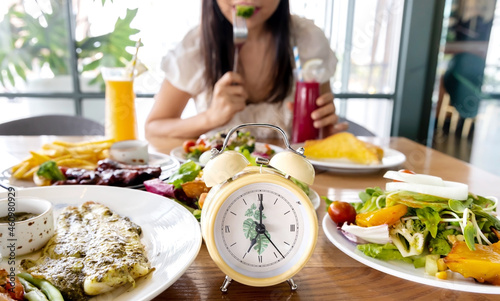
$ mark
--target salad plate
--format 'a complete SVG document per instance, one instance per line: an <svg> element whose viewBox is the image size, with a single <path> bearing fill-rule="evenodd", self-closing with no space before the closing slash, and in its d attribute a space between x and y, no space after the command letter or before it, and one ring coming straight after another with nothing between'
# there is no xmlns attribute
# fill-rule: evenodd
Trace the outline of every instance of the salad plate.
<svg viewBox="0 0 500 301"><path fill-rule="evenodd" d="M369 173L378 171L384 169L393 168L398 166L402 164L406 161L406 156L402 153L394 149L388 148L383 148L384 152L384 155L380 164L366 165L356 163L345 160L339 159L341 160L327 159L321 160L308 158L309 161L316 167L339 173ZM294 148L303 147L303 144L295 144L291 146Z"/></svg>
<svg viewBox="0 0 500 301"><path fill-rule="evenodd" d="M187 155L182 146L180 146L171 150L170 155L182 163L186 162L188 160ZM273 145L271 144L267 144L269 147L277 153L283 151L284 149L278 146ZM255 146L257 150L265 147L266 143L255 142ZM205 165L199 163L197 160L193 160L194 162L200 164L203 168L204 166Z"/></svg>
<svg viewBox="0 0 500 301"><path fill-rule="evenodd" d="M161 180L165 180L174 172L178 169L180 165L179 161L171 156L162 153L150 152L148 165L156 166L160 166L162 170L160 177ZM37 187L33 181L21 180L13 178L11 171L11 166L0 173L0 183L5 185L10 186L21 188L33 187ZM126 188L139 189L144 189L144 184L138 184L140 185L129 186Z"/></svg>
<svg viewBox="0 0 500 301"><path fill-rule="evenodd" d="M116 289L108 293L91 298L92 301L116 300L151 300L165 290L184 274L196 257L200 249L202 241L200 228L198 222L191 213L173 200L144 191L127 189L117 187L86 185L70 185L66 186L51 186L21 189L17 191L16 197L32 196L45 199L53 203L55 218L67 206L71 205L75 206L91 200L104 205L124 217L129 217L131 221L141 226L142 230L141 242L144 244L148 258L154 270L146 276L137 280L135 288L129 286ZM16 258L18 263L23 258L30 258L34 259L42 252L38 252ZM8 267L8 261L4 259L0 264L0 268ZM7 192L0 192L0 198L6 198Z"/></svg>
<svg viewBox="0 0 500 301"><path fill-rule="evenodd" d="M426 274L423 268L414 268L413 264L406 263L401 261L385 261L369 257L365 255L356 248L356 244L350 241L337 229L337 225L332 221L329 215L325 215L322 224L323 229L328 239L340 250L352 258L365 265L390 275L415 282L441 288L476 293L500 294L500 286L497 286L475 282L472 278L465 278L460 274L449 271L447 273L448 279L442 280Z"/></svg>

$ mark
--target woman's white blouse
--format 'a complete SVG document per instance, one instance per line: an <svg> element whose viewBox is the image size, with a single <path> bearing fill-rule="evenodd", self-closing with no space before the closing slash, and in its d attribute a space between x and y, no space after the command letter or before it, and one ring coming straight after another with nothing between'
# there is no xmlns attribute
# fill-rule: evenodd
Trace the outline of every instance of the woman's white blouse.
<svg viewBox="0 0 500 301"><path fill-rule="evenodd" d="M198 26L188 32L180 43L166 54L162 60L161 68L165 73L165 78L175 87L192 95L195 102L197 113L206 111L209 106L210 102L204 83L204 62L201 50L201 36L200 27ZM325 69L324 78L328 79L333 76L336 68L337 60L334 53L330 48L329 43L322 30L315 25L313 21L292 15L292 46L297 46L299 51L302 64L310 59L318 58L323 60ZM292 113L287 107L286 102L293 102L294 90L281 103L266 103L248 104L244 110L237 113L228 124L221 128L215 129L211 132L226 130L243 123L270 123L280 127L289 133L292 125ZM252 133L258 137L278 137L279 132L263 128L251 129Z"/></svg>

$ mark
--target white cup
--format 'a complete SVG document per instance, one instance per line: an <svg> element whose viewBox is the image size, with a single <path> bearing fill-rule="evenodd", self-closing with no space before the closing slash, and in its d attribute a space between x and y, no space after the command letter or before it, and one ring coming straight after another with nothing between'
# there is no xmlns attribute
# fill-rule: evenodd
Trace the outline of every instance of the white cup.
<svg viewBox="0 0 500 301"><path fill-rule="evenodd" d="M148 148L148 144L146 141L138 140L126 140L122 141L116 142L110 146L110 159L123 163L133 165L141 165L148 164L149 158Z"/></svg>
<svg viewBox="0 0 500 301"><path fill-rule="evenodd" d="M0 200L0 217L8 216L8 212L14 212L9 209L14 207L16 213L25 212L34 214L35 216L29 219L22 221L18 221L10 223L0 223L0 252L2 257L8 257L19 256L33 252L42 248L55 233L53 210L52 203L46 200L35 197L30 197L16 197L15 201L5 198Z"/></svg>

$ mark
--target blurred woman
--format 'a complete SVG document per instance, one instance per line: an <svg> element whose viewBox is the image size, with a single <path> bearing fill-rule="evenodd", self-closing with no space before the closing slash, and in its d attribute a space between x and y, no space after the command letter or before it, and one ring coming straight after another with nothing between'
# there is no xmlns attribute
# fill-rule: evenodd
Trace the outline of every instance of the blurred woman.
<svg viewBox="0 0 500 301"><path fill-rule="evenodd" d="M313 22L290 14L288 0L203 0L201 24L190 31L179 45L165 56L162 62L162 69L165 73L165 79L156 97L156 101L146 121L146 138L150 141L167 137L193 138L208 132L226 130L242 123L255 122L271 123L289 131L291 127L292 117L291 106L295 81L293 75L294 63L292 47L297 45L303 62L316 57L323 61L325 80L320 86L321 94L317 101L319 108L312 113L315 127L322 129L325 136L347 128L347 124L338 124L329 83L329 78L334 74L337 61L322 30L315 26ZM232 72L234 53L232 16L236 6L245 4L255 6L254 14L247 20L248 38L240 50L237 73ZM197 114L192 117L181 119L182 112L191 98L195 101ZM276 136L277 132L266 128L258 129L252 132L258 137Z"/></svg>

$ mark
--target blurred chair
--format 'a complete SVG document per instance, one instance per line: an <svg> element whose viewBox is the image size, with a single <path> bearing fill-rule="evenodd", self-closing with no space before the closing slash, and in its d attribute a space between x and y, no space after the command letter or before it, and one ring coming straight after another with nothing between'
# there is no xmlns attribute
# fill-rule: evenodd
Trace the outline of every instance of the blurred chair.
<svg viewBox="0 0 500 301"><path fill-rule="evenodd" d="M364 127L352 121L346 119L340 116L338 121L339 123L343 122L347 122L348 123L348 127L347 132L348 132L356 136L368 136L372 137L376 135Z"/></svg>
<svg viewBox="0 0 500 301"><path fill-rule="evenodd" d="M474 54L464 52L456 54L450 61L447 70L442 78L442 84L444 88L444 93L439 110L437 125L438 129L442 129L447 115L451 114L449 133L455 133L460 116L465 119L462 131L462 137L468 137L471 126L477 115L480 101L482 97L481 89L485 64L485 59Z"/></svg>
<svg viewBox="0 0 500 301"><path fill-rule="evenodd" d="M64 115L40 115L42 116L37 116L14 120L0 124L0 135L68 135L104 135L104 126L95 121L78 116Z"/></svg>

